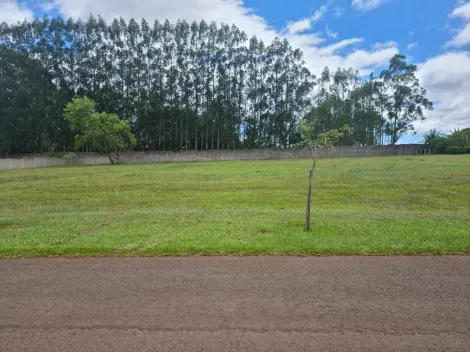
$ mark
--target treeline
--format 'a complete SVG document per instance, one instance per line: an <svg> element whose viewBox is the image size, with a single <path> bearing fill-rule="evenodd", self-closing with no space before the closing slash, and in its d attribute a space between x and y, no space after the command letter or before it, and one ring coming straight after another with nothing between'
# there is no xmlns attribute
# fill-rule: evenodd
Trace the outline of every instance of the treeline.
<svg viewBox="0 0 470 352"><path fill-rule="evenodd" d="M298 126L300 119L317 120L320 132L350 124L353 132L342 142L348 144L371 145L383 144L385 135L393 143L411 127L411 122L423 116L423 110L431 106L414 76L415 66L406 64L406 57L397 56L378 78L372 77L364 82L353 69L330 72L327 67L317 80L306 67L301 51L290 46L287 40L276 39L267 45L255 37L250 39L235 26L179 21L175 25L167 21L163 23L117 19L108 24L102 18L90 16L87 21L45 17L10 25L0 24L0 154L20 152L50 152L72 150L74 137L63 117L63 109L72 98L85 96L97 102L97 111L112 113L129 122L136 137L138 150L214 149L275 147L288 148L300 141Z"/></svg>
<svg viewBox="0 0 470 352"><path fill-rule="evenodd" d="M424 135L424 143L433 153L442 154L470 154L470 127L465 129L455 129L451 131L447 135L440 131L436 129L432 129Z"/></svg>

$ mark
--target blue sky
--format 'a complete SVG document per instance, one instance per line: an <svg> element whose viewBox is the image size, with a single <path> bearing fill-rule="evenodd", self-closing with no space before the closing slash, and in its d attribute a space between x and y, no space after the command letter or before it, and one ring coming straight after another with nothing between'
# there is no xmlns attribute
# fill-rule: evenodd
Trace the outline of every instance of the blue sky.
<svg viewBox="0 0 470 352"><path fill-rule="evenodd" d="M285 1L281 0L245 0L246 6L256 9L258 14L264 17L269 24L280 30L286 25L286 21L311 16L323 5L328 4L331 11L327 11L320 22L316 22L315 29L323 32L327 25L331 31L338 33L338 38L361 37L370 43L396 41L399 45L401 51L411 56L417 61L422 61L443 51L443 46L449 39L450 25L458 23L458 19L450 19L448 16L456 6L457 1L447 0L399 0L389 1L373 10L365 12L355 10L351 5L351 0L314 1L296 0ZM418 42L418 46L407 50L407 45Z"/></svg>
<svg viewBox="0 0 470 352"><path fill-rule="evenodd" d="M339 67L353 67L365 75L382 69L393 55L399 52L408 55L409 61L418 65L418 76L422 84L428 91L428 95L435 103L435 110L427 114L425 122L416 124L417 136L405 136L400 142L418 142L424 132L434 127L446 132L452 129L470 127L470 0L251 0L72 0L0 0L0 21L15 22L21 19L47 14L86 18L91 13L102 16L106 20L121 16L127 20L131 17L174 21L178 18L190 21L204 19L218 22L233 23L250 35L256 35L267 42L276 37L286 37L294 47L302 49L307 65L312 72L318 74L326 64L333 70Z"/></svg>

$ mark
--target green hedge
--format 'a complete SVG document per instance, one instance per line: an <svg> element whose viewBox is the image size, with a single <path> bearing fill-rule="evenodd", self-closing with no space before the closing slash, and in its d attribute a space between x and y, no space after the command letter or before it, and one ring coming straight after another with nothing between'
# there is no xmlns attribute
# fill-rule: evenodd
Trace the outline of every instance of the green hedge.
<svg viewBox="0 0 470 352"><path fill-rule="evenodd" d="M470 146L464 147L459 147L454 146L446 148L446 154L470 154Z"/></svg>
<svg viewBox="0 0 470 352"><path fill-rule="evenodd" d="M436 137L432 139L431 143L426 145L426 148L430 148L435 154L470 154L470 146L456 146L450 138L441 136L440 137Z"/></svg>

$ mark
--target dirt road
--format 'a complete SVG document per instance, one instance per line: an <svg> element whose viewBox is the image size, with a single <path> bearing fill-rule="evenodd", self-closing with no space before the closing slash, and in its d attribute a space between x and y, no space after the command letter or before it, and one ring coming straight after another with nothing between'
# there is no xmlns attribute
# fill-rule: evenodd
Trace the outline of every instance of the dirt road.
<svg viewBox="0 0 470 352"><path fill-rule="evenodd" d="M470 257L335 257L313 258L275 257L195 257L189 258L137 258L0 260L0 351L316 351L470 351Z"/></svg>

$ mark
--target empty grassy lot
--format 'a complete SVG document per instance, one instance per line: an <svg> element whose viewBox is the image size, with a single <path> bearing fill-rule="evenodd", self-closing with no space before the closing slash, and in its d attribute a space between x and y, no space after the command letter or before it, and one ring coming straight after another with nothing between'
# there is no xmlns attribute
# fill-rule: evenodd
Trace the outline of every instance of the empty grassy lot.
<svg viewBox="0 0 470 352"><path fill-rule="evenodd" d="M276 160L197 163L180 163L71 167L0 171L0 257L142 255L165 255L278 254L301 255L360 254L470 254L470 156L412 156L339 159L320 159L313 185L312 232L306 233L304 229L309 160Z"/></svg>

